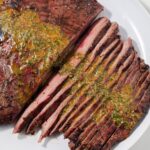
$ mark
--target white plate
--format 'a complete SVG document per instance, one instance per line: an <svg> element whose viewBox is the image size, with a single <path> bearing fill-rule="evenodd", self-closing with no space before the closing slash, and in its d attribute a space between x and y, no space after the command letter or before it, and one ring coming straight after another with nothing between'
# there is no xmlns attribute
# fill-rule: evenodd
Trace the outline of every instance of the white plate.
<svg viewBox="0 0 150 150"><path fill-rule="evenodd" d="M127 38L130 34L130 37L134 39L137 50L142 58L144 58L147 63L150 64L150 40L149 42L150 32L149 28L150 26L150 17L146 11L137 0L99 0L104 6L105 7L105 11L106 12L102 13L112 19L110 20L117 21L120 25L120 29L122 34L124 38ZM40 144L36 143L39 136L39 132L38 134L34 136L14 135L12 133L12 127L8 126L9 127L0 127L0 138L1 144L0 149L5 150L34 150L32 149L41 150L69 150L67 142L68 141L63 139L63 136L55 137L47 139L44 143ZM142 122L128 139L118 145L115 149L116 150L129 150L143 134L146 131L150 124L150 111Z"/></svg>

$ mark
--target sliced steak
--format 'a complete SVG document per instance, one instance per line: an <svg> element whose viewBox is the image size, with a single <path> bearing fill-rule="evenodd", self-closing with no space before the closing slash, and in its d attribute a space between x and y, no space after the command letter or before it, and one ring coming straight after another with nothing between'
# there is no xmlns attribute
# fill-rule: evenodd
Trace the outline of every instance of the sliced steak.
<svg viewBox="0 0 150 150"><path fill-rule="evenodd" d="M108 46L108 48L106 48L107 53L106 53L105 52L101 54L99 58L101 58L96 60L98 60L97 63L98 61L97 65L98 64L103 61L103 60L106 56L106 54L109 55L107 54L111 54L108 52L113 51L114 48L115 50L116 45L117 47L117 49L122 47L121 46L118 42L118 47L116 44L117 44L116 42L112 42L113 43L109 45L111 46ZM75 110L77 109L72 109L70 112L66 113L67 114L60 118L60 119L55 126L52 132L52 133L57 131L58 127L62 124L63 124L63 121L64 123L67 118L68 116L69 118L69 114L70 114ZM78 103L79 103L79 104L77 104L76 104L74 108L79 107L78 105L81 103L80 102L81 101L77 102ZM87 92L89 91L85 92L85 93L89 93Z"/></svg>
<svg viewBox="0 0 150 150"><path fill-rule="evenodd" d="M118 72L120 74L120 72L124 71L124 69L127 69L129 67L129 63L131 63L131 60L130 60L132 58L132 62L134 57L132 56L132 52L131 55L130 54L128 58L126 58L126 60L123 65L119 68ZM128 50L130 50L130 44L128 45L128 42L125 43L124 48L122 48L127 50L127 47L128 47ZM94 132L96 132L96 130L98 130L98 129L94 130L94 132L93 132L88 136L89 137L89 136L92 137L95 133ZM86 138L87 143L91 141L89 141L90 139L89 138L88 139ZM116 61L114 61L114 65L116 63ZM83 145L85 145L85 142L83 142ZM86 147L84 146L82 147L82 148L80 147L81 150L83 147ZM118 80L115 80L117 82ZM127 47L125 46L128 45ZM131 58L130 56L132 56ZM116 71L115 73L117 73ZM83 141L83 139L81 141ZM119 56L118 56L119 59ZM116 59L116 60L118 60ZM123 70L121 71L121 70ZM110 132L112 132L110 131ZM88 134L88 132L87 133ZM127 55L127 54L126 54ZM114 127L113 127L114 128ZM87 137L87 136L86 136Z"/></svg>
<svg viewBox="0 0 150 150"><path fill-rule="evenodd" d="M101 48L102 50L102 45L104 45L104 43L109 42L105 39L109 39L110 41L111 37L110 39L111 36L113 40L113 37L115 37L117 32L116 33L118 26L115 24L113 24L108 31L102 40L100 40L99 45L99 50ZM93 51L95 54L95 50L99 51L98 50L98 46L91 52L93 56ZM111 50L110 48L112 47L108 48ZM113 36L113 35L114 35L115 36ZM106 52L106 54L107 54L107 53ZM90 55L91 57L91 54ZM102 56L102 58L103 58L103 57ZM93 57L93 59L94 59L94 58Z"/></svg>
<svg viewBox="0 0 150 150"><path fill-rule="evenodd" d="M80 145L79 142L77 142L78 144L75 144L75 145L80 147L77 149L83 149L83 147L88 148L92 147L93 149L97 149L97 150L101 148L107 139L113 134L117 127L114 123L109 123L107 127L106 125L107 121L107 119L105 120L103 125L100 125L100 127L96 127L94 131L93 127L92 127L90 131L92 131L93 128L93 131L97 132L95 133L92 132L89 136L88 134L90 133L88 132L84 132L84 137L86 137L86 139L86 143L84 142L83 141L85 141L85 140L82 139L84 139L82 135L82 138L80 138L80 141L82 141L82 144L81 146L81 142ZM94 138L93 136L92 139L91 138L89 139L89 138L87 140L87 136L89 137L91 137L90 135L93 135L94 134ZM112 120L110 116L108 117L110 117L109 120L111 119ZM88 141L90 140L91 139L91 140L92 141ZM96 131L99 130L98 132ZM102 127L104 128L101 128Z"/></svg>
<svg viewBox="0 0 150 150"><path fill-rule="evenodd" d="M66 113L68 117L69 114L73 113L74 110L75 110L76 107L80 107L78 105L81 104L81 101L79 100L77 101L77 103L74 104L73 108L71 109L71 111L69 111ZM45 124L44 124L45 126L43 126L43 129L47 126L51 127L51 126L49 126L51 124L49 122L51 119L50 117L49 120L47 122L45 122ZM62 120L62 118L66 118L66 117L61 117L61 120ZM111 50L110 47L108 47L110 51ZM88 93L88 91L84 93ZM100 60L103 60L101 59L99 60L100 63ZM102 55L104 57L105 55ZM78 104L78 101L79 101L79 104ZM92 85L92 82L91 82ZM66 116L66 115L63 115ZM96 80L96 78L95 79ZM46 124L48 124L46 125ZM97 64L97 63L96 63ZM92 68L93 68L93 67ZM94 80L93 80L94 81ZM82 96L81 96L82 97ZM84 106L84 105L83 106ZM84 108L84 107L83 107ZM64 120L64 119L63 119Z"/></svg>
<svg viewBox="0 0 150 150"><path fill-rule="evenodd" d="M88 36L86 35L85 37L78 47L73 55L69 60L63 67L55 77L51 80L46 88L44 88L43 92L39 94L39 95L36 99L26 110L23 114L21 118L18 122L15 128L16 131L20 131L23 126L24 128L24 124L28 122L31 118L32 115L32 118L38 114L41 109L42 111L43 106L44 106L49 102L50 102L56 89L71 75L73 75L72 72L73 71L78 67L81 62L90 50L91 49L93 48L95 44L93 43L97 37L98 36L101 34L103 35L103 32L106 30L109 23L108 19L104 18L100 19L102 20L96 21L88 34ZM34 122L40 120L41 119L37 117L36 117L35 121L33 119L33 125L35 124ZM46 113L45 112L50 109L44 109L46 110L40 113ZM68 67L69 64L69 69L65 69ZM26 120L22 119L25 118L26 118ZM33 128L32 126L31 124L31 128ZM69 85L70 87L70 82ZM51 106L50 104L49 107ZM39 115L40 118L40 114Z"/></svg>
<svg viewBox="0 0 150 150"><path fill-rule="evenodd" d="M130 113L124 116L132 124L128 123L131 125L130 129L126 128L125 124L121 123L119 126L113 123L108 123L108 126L104 126L106 127L105 131L104 131L99 128L95 126L93 121L88 122L88 124L89 128L84 129L78 127L73 125L74 121L71 125L72 127L76 128L69 137L72 142L70 143L72 147L72 149L98 149L96 150L103 149L107 149L105 148L111 149L112 146L116 143L123 140L125 138L130 134L132 130L138 122L139 119L143 116L141 112L146 112L149 107L149 102L148 98L150 97L149 92L148 93L150 82L149 73L147 65L144 64L142 60L138 58L136 53L133 50L133 48L131 40L129 40L125 43L128 48L123 47L129 52L122 51L122 54L124 53L124 57L120 52L118 58L114 61L110 68L108 68L108 75L109 77L107 81L106 79L108 86L109 84L108 88L113 88L116 92L119 91L124 91L124 95L125 94L124 87L130 85L133 90L131 90L132 92L127 93L128 96L131 95L131 100L128 102L129 106L128 107L132 110L132 106L137 106L135 105L136 103L138 107L139 106L137 110L137 116L136 113L135 113L131 115L135 116L130 118ZM129 102L133 102L133 100L136 101L134 105ZM113 74L115 75L112 80L110 77L114 75ZM110 120L115 118L110 118L113 116L109 116ZM64 134L68 134L69 130ZM136 93L133 95L135 89ZM121 105L117 106L121 108ZM97 130L101 130L98 133ZM138 74L134 74L137 72L138 72ZM86 131L86 129L89 129L89 130ZM119 133L119 132L119 131L123 133ZM122 110L124 110L123 107ZM70 126L69 129L71 129ZM133 74L134 71L135 73ZM129 86L128 89L130 88ZM80 141L79 139L80 136ZM145 111L144 110L145 107Z"/></svg>
<svg viewBox="0 0 150 150"><path fill-rule="evenodd" d="M135 77L136 75L133 76L132 79L130 77L130 84L135 83L136 83L136 88L135 86L136 91L136 95L135 93L134 96L133 100L132 100L130 105L132 112L133 118L129 116L125 116L130 118L128 120L131 125L130 128L126 128L125 124L122 123L106 142L102 147L101 149L104 150L110 149L119 142L127 138L130 134L134 128L138 123L142 116L143 117L147 111L149 107L149 103L148 99L150 98L149 85L150 87L150 75L148 74L147 73L147 69L148 71L147 65L141 70L140 70L142 75L138 79L138 81ZM143 62L140 60L141 63L139 63L139 69L143 66ZM140 109L141 103L145 101L147 103L142 103L146 105L141 106L144 108L142 109ZM139 60L137 57L136 58ZM134 106L133 108L131 107ZM143 111L140 111L141 110Z"/></svg>
<svg viewBox="0 0 150 150"><path fill-rule="evenodd" d="M22 117L23 119L19 121L16 127L19 129L19 125L21 128L21 126L23 127L25 122L24 118L28 118L29 119L31 117L31 113L35 112L37 108L38 111L40 110L38 108L40 108L43 102L45 104L46 101L49 101L49 98L48 100L46 95L46 100L44 96L43 99L41 99L37 98L37 100L33 102L25 112ZM115 44L117 44L119 42L118 37L115 36L118 30L118 26L115 24L113 24L108 31L102 40L104 42L99 42L97 39L97 42L101 43L99 45L102 49L102 45L106 44L106 42L108 42L106 39L109 39L109 42L112 41L115 37L118 39L115 39L114 43ZM40 114L35 118L31 124L28 129L28 133L30 129L33 129L33 126L38 125L38 123L41 119L39 118L44 118L41 116L46 116L45 113L51 109L49 108L53 106L51 100L45 109L44 108L42 112L41 110L41 114ZM95 28L98 27L100 28L95 31L99 30L99 36L102 37L101 34L106 33L102 30L106 30L108 28L109 22L106 18L102 18L97 25L97 27L95 24ZM85 45L81 44L83 46L78 48L76 53L79 54L80 49L82 52L84 49L83 47L85 46L87 51L88 49L89 51L89 47L87 45L91 46L90 45L91 42L88 42L89 39L92 40L89 38L84 40L83 39L83 43L85 43ZM74 62L76 65L78 61L77 60L74 56L66 65L65 64L63 69L62 67L62 70L66 70L64 69L69 62L69 64ZM52 85L53 81L57 81L56 80L54 76L54 80L50 81L49 85L48 85L47 89L46 89L45 88L43 92L45 93L45 91L50 89L49 87ZM48 94L48 92L46 92L48 96L48 98L50 94L51 96L51 90ZM84 71L88 66L88 64L86 64ZM93 49L95 50L90 50L92 51L91 53L96 50L95 49L95 48ZM66 76L69 76L70 72L69 73L68 72ZM58 75L63 78L62 74ZM93 31L94 29L89 33L94 33ZM97 49L96 47L97 51L98 51L98 46ZM69 85L71 84L70 82ZM58 80L60 79L56 79ZM60 83L62 82L58 82ZM39 97L41 97L40 95ZM28 117L29 115L30 117ZM98 36L98 33L97 34ZM96 38L96 35L95 36ZM94 60L94 57L93 58ZM57 85L56 86L57 88ZM31 108L33 109L30 109ZM101 38L99 40L100 40Z"/></svg>
<svg viewBox="0 0 150 150"><path fill-rule="evenodd" d="M103 9L101 5L94 0L85 0L79 3L79 2L75 0L71 1L53 1L49 0L43 1L39 0L35 1L24 0L20 0L15 3L12 1L5 7L1 5L0 24L4 37L11 39L10 40L9 44L5 39L2 43L0 54L0 58L4 63L5 69L2 68L1 69L1 79L0 86L5 87L0 92L1 93L0 118L0 123L6 123L14 120L35 93L39 87L42 83L46 82L52 72L52 69L58 60L62 60L70 50L71 45L72 45L91 22ZM8 77L4 76L5 72L6 68L11 76ZM7 58L5 57L7 54ZM8 67L11 69L7 69Z"/></svg>
<svg viewBox="0 0 150 150"><path fill-rule="evenodd" d="M110 150L114 145L128 137L132 131L148 111L150 104L150 74L149 67L144 62L144 60L140 59L132 44L132 40L130 38L122 43L118 34L118 26L116 23L112 23L106 18L101 18L96 21L77 45L72 54L66 60L59 72L54 76L32 104L27 109L18 122L15 128L14 132L20 132L25 126L29 124L27 131L27 133L33 133L37 127L42 127L42 133L40 137L39 142L44 138L57 132L61 132L64 133L65 138L69 138L70 142L69 145L72 150L80 150L84 149L91 150ZM66 9L71 7L66 4L72 4L73 12L80 10L81 12L81 16L84 15L84 3L92 4L94 1L85 0L79 4L81 8L75 7L74 3L80 2L78 1L50 1L46 0L41 4L40 0L37 1L21 0L18 6L23 6L21 10L17 9L20 13L31 8L40 16L40 20L51 23L53 25L60 25L60 31L63 32L68 39L71 39L68 44L74 41L78 35L72 36L81 24L75 24L74 28L70 28L79 14L74 14L74 18L69 19L72 21L66 23L67 18L70 14L67 9L68 15L64 14L64 9L59 9L61 5L66 5ZM5 65L4 54L10 55L11 45L13 41L8 36L4 36L1 43L3 57L0 62L4 64L0 66L0 84L4 77L5 78L9 79L12 70L8 70L8 66ZM63 50L58 57L56 61L63 55L65 55ZM62 14L61 19L58 13ZM4 85L3 84L0 88L3 89ZM17 7L17 4L12 7ZM15 85L16 81L12 83ZM48 8L52 5L51 9Z"/></svg>

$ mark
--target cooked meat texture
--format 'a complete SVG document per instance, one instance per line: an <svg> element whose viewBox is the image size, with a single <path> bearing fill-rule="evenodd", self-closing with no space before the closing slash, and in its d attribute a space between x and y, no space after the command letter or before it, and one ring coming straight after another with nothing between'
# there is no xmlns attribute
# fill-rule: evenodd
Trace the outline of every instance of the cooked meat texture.
<svg viewBox="0 0 150 150"><path fill-rule="evenodd" d="M33 126L36 125L41 125L36 122L41 122L42 124L41 119L41 118L46 119L42 121L44 121L47 119L42 117L47 115L44 114L47 114L51 108L54 108L54 105L57 106L54 104L58 103L58 105L61 101L62 97L60 94L60 93L64 94L63 90L64 92L64 90L67 91L64 89L67 89L77 81L75 80L71 80L73 81L69 81L67 86L63 89L59 91L55 97L51 100L50 101L48 105L47 103L47 105L41 112L32 122L33 123L31 123L29 128L30 128L28 131L33 128L34 130ZM85 40L84 43L86 48L89 43L85 43L87 42ZM85 70L87 69L89 65L88 64L84 67L84 71ZM67 68L65 67L69 65L65 65L63 69L61 70L64 70L64 68ZM23 118L25 118L25 114L23 114L22 117ZM19 125L21 122L19 123L18 121L18 125L17 129L19 126ZM39 106L39 101L38 103L34 103L37 105L38 104ZM28 113L29 116L29 111L27 111L25 112ZM82 46L82 51L83 49L83 44ZM52 85L51 83L48 85ZM50 95L49 93L46 94ZM118 42L118 40L115 41ZM74 57L73 60L75 60ZM69 73L65 74L68 75L68 74ZM92 53L94 52L93 50ZM23 119L21 120L24 121ZM94 60L94 57L93 58Z"/></svg>
<svg viewBox="0 0 150 150"><path fill-rule="evenodd" d="M46 82L52 73L52 69L56 63L60 58L64 58L71 48L71 46L78 38L87 27L102 10L102 6L94 0L83 0L81 3L76 0L66 1L62 0L58 1L44 0L45 1L38 0L34 1L24 0L19 1L12 1L6 2L0 6L1 15L0 16L2 32L0 40L0 107L0 123L7 123L15 120L18 115L22 110L27 103L29 103L31 98L35 93L39 87L42 83ZM48 32L52 31L56 31L57 37L55 41L60 43L59 45L52 41L48 41L57 45L53 47L51 51L57 51L52 54L48 53L49 45L44 45L48 38L49 40L48 33ZM35 40L38 36L42 38L39 40L44 42L40 46L40 53L36 48L32 47L38 44L33 39L34 36ZM32 30L32 34L25 40L24 36ZM34 53L35 59L31 63L29 56L33 56ZM13 24L13 26L7 26L7 22L9 22ZM37 22L38 26L34 26L34 21ZM47 29L47 33L41 33ZM23 22L26 20L30 22L27 23ZM24 59L26 64L22 64ZM54 32L50 34L54 36ZM40 58L37 62L36 58ZM28 17L24 20L23 17ZM18 33L14 34L15 30ZM24 45L20 46L22 42ZM47 66L46 61L48 61ZM41 36L44 34L45 36Z"/></svg>
<svg viewBox="0 0 150 150"><path fill-rule="evenodd" d="M127 138L145 114L149 108L149 104L150 93L149 89L150 85L150 76L149 67L145 64L143 60L139 58L132 44L132 40L129 39L122 44L122 43L117 36L117 32L112 32L113 37L111 41L106 44L104 48L97 48L100 50L94 58L89 65L89 61L83 62L84 66L82 69L88 64L88 69L84 72L78 76L78 83L73 84L70 86L71 92L67 96L58 101L60 102L56 108L56 111L52 112L47 116L45 121L42 126L42 134L40 138L40 141L45 137L54 133L58 132L62 132L66 138L70 139L69 145L71 149L78 149L76 150L89 149L99 150L104 149L110 149L117 143ZM87 55L86 59L90 59L93 55L94 49L102 42L103 37L97 44L93 50ZM31 130L32 122L28 129L28 133L32 133L32 128ZM90 81L86 82L85 77L86 75ZM104 36L107 35L108 30ZM63 85L62 89L66 87ZM48 106L46 105L43 110ZM117 31L117 25L115 30ZM109 28L113 27L111 25ZM73 74L76 76L76 73Z"/></svg>
<svg viewBox="0 0 150 150"><path fill-rule="evenodd" d="M15 126L14 132L19 132L27 126L26 133L34 133L37 127L41 127L42 131L39 142L46 137L59 132L64 134L64 137L70 139L69 146L71 150L81 150L85 149L90 150L110 150L114 145L128 137L136 126L148 111L150 104L150 75L149 66L140 58L135 50L130 37L128 40L122 41L118 33L118 26L116 23L112 23L106 18L100 18L95 22L82 39L75 49L73 54L65 63L57 74L50 80L48 84L29 107L25 111ZM24 3L24 7L36 8L37 12L45 7L45 5L41 6L35 1L30 2L27 0L21 2ZM42 15L41 20L49 21L45 12L45 19ZM54 1L55 7L58 6L58 1ZM55 19L50 21L55 24L57 22ZM65 29L61 26L62 31L66 31ZM63 1L64 5L67 1ZM44 3L48 4L46 0Z"/></svg>
<svg viewBox="0 0 150 150"><path fill-rule="evenodd" d="M95 53L95 51L99 50L103 50L105 46L106 47L108 46L106 45L110 45L106 51L106 53L105 51L106 55L110 53L113 47L117 45L116 44L120 41L119 40L117 35L118 27L114 22L114 25L113 23L105 34L105 36L98 42L98 46L93 49L95 50L91 51L90 55L89 53L89 57L90 61L93 56L93 60L94 59L93 55L94 57L93 53ZM50 104L53 104L52 101L53 103L53 99L54 101L56 100L54 97L54 99L53 98L51 102L50 100ZM87 63L85 63L85 70L87 67ZM101 62L104 58L102 54L102 58L101 56L102 59ZM48 104L48 106L52 106L51 105ZM44 109L43 109L44 111L46 110ZM89 67L89 62L88 65ZM50 107L52 108L54 107ZM49 108L48 110L50 110ZM23 116L22 118L24 118ZM37 125L36 123L35 125ZM111 43L113 44L111 44L110 43ZM98 64L98 61L97 62ZM82 75L81 76L82 78ZM69 83L70 85L70 82Z"/></svg>
<svg viewBox="0 0 150 150"><path fill-rule="evenodd" d="M130 103L128 111L132 111L132 115L134 116L129 116L131 115L127 113L124 117L126 117L128 122L121 121L119 124L115 121L112 119L111 115L113 112L107 110L107 116L105 113L104 117L101 117L100 122L99 120L100 125L98 124L94 125L93 121L94 120L90 121L81 122L79 126L78 127L73 125L72 128L74 127L75 131L68 135L69 131L70 130L66 130L65 133L66 137L69 137L71 141L69 145L71 146L71 149L82 149L111 150L114 145L128 137L134 128L145 114L149 108L149 103L150 93L149 89L150 83L150 77L147 65L144 64L142 60L138 58L137 54L133 51L126 59L123 66L127 69L124 73L123 72L117 81L116 84L113 88L113 90L118 90L123 89L123 88L126 84L130 84L133 89L132 96L132 100ZM137 75L136 72L138 73L140 71L141 76ZM120 81L123 79L122 83ZM68 128L71 129L71 126ZM127 128L127 124L129 125ZM116 88L119 87L119 89ZM134 71L134 76L133 74Z"/></svg>
<svg viewBox="0 0 150 150"><path fill-rule="evenodd" d="M121 47L121 43L117 44L119 43L118 42L120 41L116 40L118 41L114 40L112 43L111 45L110 43L110 47L109 45L105 52L107 51L107 53L103 53L100 55L102 59L99 59L98 62L101 63L106 56L117 46L116 51L117 53L119 51ZM77 108L78 106L79 108L80 102L79 100L77 103L78 104L73 105L75 106L63 116L61 118L56 124L54 128L50 133L51 134L55 133L55 131L56 133L58 128L60 128L58 127L62 125L69 116L70 112ZM117 45L118 44L118 47Z"/></svg>
<svg viewBox="0 0 150 150"><path fill-rule="evenodd" d="M71 69L66 69L68 65L65 65L64 63L64 67L60 70L58 74L56 74L44 89L36 98L33 102L26 110L23 114L21 118L18 122L15 129L17 133L19 131L20 131L29 120L30 118L30 120L40 112L40 110L42 110L42 105L47 103L49 102L52 104L45 110L42 111L45 111L37 116L40 116L33 120L33 125L30 125L30 128L33 128L34 124L38 125L36 124L38 123L34 123L39 121L42 123L40 119L42 119L40 118L46 119L42 117L46 115L44 115L49 108L51 105L51 107L54 106L54 101L55 103L57 102L58 104L58 101L64 92L66 93L69 89L71 85L73 85L75 81L69 84L64 90L60 90L54 98L53 97L59 87L68 79L68 77L73 75L72 73L79 65L84 59L86 56L91 50L94 47L97 40L97 39L101 39L103 35L106 31L107 29L110 25L110 21L106 18L101 18L101 19L96 21L92 26L88 33L87 33L83 39L77 47L73 56L69 59L67 63L72 68L68 67ZM68 70L68 72L64 74L61 73L66 71L64 70ZM31 115L33 116L31 119Z"/></svg>
<svg viewBox="0 0 150 150"><path fill-rule="evenodd" d="M35 123L37 125L37 122L34 122L36 120L36 121L38 121L38 120L41 121L41 118L43 118L43 116L45 116L45 114L47 114L51 108L55 107L53 105L56 104L54 102L58 102L58 100L60 101L59 104L62 101L58 99L57 101L56 101L57 96L54 97L47 105L36 118L35 120L33 120L33 122L30 124L30 127L28 128L28 131L31 129L32 125L34 126ZM104 40L105 39L105 37L107 37L106 39L108 39L108 37L111 37L112 39L116 37L116 39L114 40L114 44L117 44L119 40L118 37L116 37L117 27L116 24L114 24L110 27L111 30L108 30L108 33L106 32L106 36L104 36L104 38L103 38L100 40L101 41L101 45L100 46L102 46L105 43L105 41L107 41L108 42L107 40ZM83 69L84 69L84 71L86 71L86 69L89 67L90 64L89 63L91 61L91 64L93 60L95 57L93 57L94 55L93 55L96 52L96 50L99 50L100 47L99 48L96 47L91 51L88 63L84 67ZM72 84L74 84L74 82L78 82L76 81L77 79L76 80L73 80L68 82L68 86L70 86L72 82ZM108 33L111 35L107 37ZM45 120L44 121L46 121L47 119L45 118ZM78 83L76 84L77 85ZM93 56L91 57L91 56ZM62 99L62 97L61 98ZM53 102L53 101L55 101ZM87 44L86 45L87 45ZM91 59L92 58L92 59ZM79 66L80 67L80 66ZM78 73L78 72L77 73ZM76 76L76 75L75 75ZM65 88L64 89L65 89ZM50 124L49 125L50 125Z"/></svg>
<svg viewBox="0 0 150 150"><path fill-rule="evenodd" d="M10 0L5 2L9 4L9 5L13 7L17 7L17 5L22 8L30 8L37 11L39 15L41 20L47 22L51 23L55 25L59 25L63 33L67 34L69 36L70 40L74 40L76 38L80 35L81 30L84 30L91 22L91 20L94 20L97 15L102 11L103 7L95 0L81 0L83 1L77 0L41 0L18 0L20 1L14 0Z"/></svg>

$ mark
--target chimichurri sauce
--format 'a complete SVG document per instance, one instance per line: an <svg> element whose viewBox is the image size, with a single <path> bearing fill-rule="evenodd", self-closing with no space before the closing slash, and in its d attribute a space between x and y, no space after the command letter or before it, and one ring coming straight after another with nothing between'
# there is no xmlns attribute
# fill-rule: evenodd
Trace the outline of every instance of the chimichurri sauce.
<svg viewBox="0 0 150 150"><path fill-rule="evenodd" d="M7 57L10 60L7 65L11 68L12 76L18 80L16 86L16 90L20 91L19 95L22 95L17 99L20 104L24 104L27 99L29 99L32 93L31 88L24 80L25 76L28 76L28 74L32 74L34 77L33 84L35 85L34 89L43 80L45 75L53 66L55 62L67 46L69 42L68 38L62 32L59 26L54 25L47 23L41 21L38 14L34 11L29 9L18 11L11 8L6 9L0 12L0 27L3 33L5 40L9 38L9 43L11 47L9 54ZM26 93L22 93L20 86L24 87Z"/></svg>
<svg viewBox="0 0 150 150"><path fill-rule="evenodd" d="M110 87L113 82L117 80L119 76L117 72L114 73L109 79L107 83L103 83L108 75L107 71L103 68L105 68L102 64L98 67L96 62L90 67L89 71L83 72L84 65L85 67L88 62L87 58L85 61L83 61L75 71L68 81L68 84L73 81L77 81L77 82L72 88L69 94L73 94L77 92L77 94L72 98L68 104L64 109L62 112L62 116L64 115L72 109L80 100L79 98L84 95L84 98L89 97L93 103L95 99L99 99L99 103L101 103L102 104L100 108L97 112L94 113L93 117L92 117L94 122L99 123L102 118L109 113L109 115L117 126L120 126L122 123L128 129L132 129L140 117L140 114L135 113L134 108L135 107L131 105L133 98L133 94L132 96L133 91L132 87L129 85L124 85L123 88L117 90L111 90ZM65 64L63 68L61 69L63 74L67 72L67 74L72 71L72 68L69 63ZM82 88L83 89L78 92L77 91L82 87ZM94 99L91 97L95 97ZM67 84L66 82L65 87Z"/></svg>

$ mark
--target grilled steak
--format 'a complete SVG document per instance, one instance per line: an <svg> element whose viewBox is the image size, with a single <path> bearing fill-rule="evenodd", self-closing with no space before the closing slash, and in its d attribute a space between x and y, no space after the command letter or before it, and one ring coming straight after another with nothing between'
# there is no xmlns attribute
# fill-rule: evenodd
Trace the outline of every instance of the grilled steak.
<svg viewBox="0 0 150 150"><path fill-rule="evenodd" d="M81 72L78 72L82 69L87 70L89 73L90 69L88 71L87 69L89 68L90 64L89 62L91 62L92 63L95 58L99 54L97 53L101 53L102 50L109 45L110 45L104 53L99 61L103 61L104 57L103 55L106 54L107 56L118 43L119 42L119 38L117 34L118 30L118 27L116 23L113 23L104 33L102 32L99 33L103 35L104 35L102 39L101 37L97 45L93 49L88 56L89 61L83 61L83 63L81 63L76 71L75 75L75 77L73 80L72 77L67 81L66 86L67 87L73 84L70 83L78 80L76 77L76 76L77 75L82 78ZM45 116L49 113L49 110L51 110L55 107L57 103L59 104L61 101L57 95L58 95L62 96L59 93L60 93L64 90L60 90L56 96L51 100L50 101L48 105L44 108L38 116L34 119L29 128L29 130L33 128L33 126L38 124L39 125L37 122L45 121L46 120ZM26 122L26 120L30 119L31 114L29 113L34 111L34 109L31 110L27 108L27 109L18 122L15 129L15 132L20 131L20 128L25 127L24 122ZM101 31L101 28L100 28L103 24L103 20L107 20L104 18L104 19L102 18L97 25L93 26L96 28L99 27L100 32ZM89 39L91 40L91 38L87 38L87 39L84 40L84 44L81 44L82 46L81 50L85 46L84 50L88 45L90 43L87 43ZM62 73L63 72L65 73L65 75L67 70L67 75L70 71L67 69L65 72L63 71L62 70L68 66L68 62L64 67L60 72ZM31 106L39 105L41 103L37 101L36 104L34 101L34 105ZM94 35L94 27L92 31L91 29L91 37L93 33ZM74 56L72 60L76 60ZM77 82L75 86L78 86L79 82L78 84ZM53 85L51 82L50 83L50 85ZM51 111L50 113L54 113ZM30 105L29 108L31 108ZM105 25L107 25L106 23ZM88 36L90 37L90 35ZM56 76L58 76L57 74ZM32 108L34 108L33 106ZM46 110L46 114L45 112ZM45 120L43 120L44 118ZM50 125L49 123L48 125ZM98 61L97 62L98 64ZM62 74L61 75L62 77ZM62 100L62 97L61 98ZM27 117L29 118L26 118ZM24 119L25 118L27 119Z"/></svg>
<svg viewBox="0 0 150 150"><path fill-rule="evenodd" d="M70 139L69 145L71 149L75 149L80 150L84 149L105 150L111 149L116 144L129 136L131 132L145 114L149 108L150 104L149 97L150 99L150 93L149 89L150 85L150 76L149 67L145 64L143 60L139 58L132 44L132 40L129 39L123 43L118 35L118 27L116 23L113 23L106 27L104 32L99 32L104 36L95 36L95 38L100 37L92 48L84 57L84 59L76 66L73 72L69 69L65 69L72 61L66 62L60 71L61 75L67 75L67 79L63 82L63 86L56 92L52 98L49 98L44 105L36 114L31 117L35 118L30 122L30 111L36 111L36 109L28 109L22 116L16 126L15 131L18 132L28 125L27 133L33 133L36 127L42 126L42 134L39 141L40 141L45 137L58 132L64 133L65 137ZM86 43L80 45L86 46L87 36L84 41ZM73 57L69 60L74 60L76 63L76 57ZM96 28L96 23L100 22L104 19L101 19L94 24ZM25 114L28 121L24 120ZM37 102L37 107L40 105ZM58 76L58 73L54 78Z"/></svg>
<svg viewBox="0 0 150 150"><path fill-rule="evenodd" d="M13 121L16 117L21 111L35 93L41 84L42 85L49 78L51 73L52 73L52 69L58 60L61 62L62 58L71 50L71 46L92 21L102 10L102 6L94 0L83 0L82 2L77 0L72 0L66 1L62 0L58 1L44 0L45 1L38 0L34 1L26 0L15 1L4 1L4 3L0 5L0 25L1 29L0 54L0 123L7 123Z"/></svg>
<svg viewBox="0 0 150 150"><path fill-rule="evenodd" d="M38 114L41 107L41 105L45 104L49 102L47 109L40 113L38 118L34 119L35 120L37 120L35 122L42 121L39 119L43 118L44 114L50 109L54 107L54 104L58 103L59 97L63 94L59 94L60 93L64 93L63 90L58 91L60 92L52 99L52 96L55 91L63 82L63 81L71 75L73 70L75 70L77 67L82 61L90 50L95 45L94 42L99 36L100 34L100 39L103 35L103 34L107 28L110 24L110 23L107 18L102 18L94 24L91 28L89 32L85 37L79 46L77 46L77 49L67 64L69 63L69 68L68 65L64 65L64 66L54 78L50 81L48 85L43 91L30 106L26 110L19 121L18 122L15 129L16 129L16 132L20 130L21 130L21 126L23 127L26 122L31 118L31 113L35 115L37 111ZM67 87L63 89L67 89L77 81L72 81L74 82L69 83ZM67 69L68 71L68 73L67 74L63 74ZM35 124L34 121L33 121L33 125ZM25 118L27 119L22 119ZM70 72L69 70L70 68Z"/></svg>
<svg viewBox="0 0 150 150"><path fill-rule="evenodd" d="M141 118L145 115L149 107L149 103L150 93L149 89L150 83L150 73L148 70L148 66L144 64L143 60L139 59L132 47L131 41L130 40L123 45L128 47L126 50L131 52L125 54L123 57L118 57L118 60L123 60L124 57L124 63L120 67L115 63L115 61L108 71L108 72L112 72L111 68L114 68L114 66L118 66L119 68L116 71L117 75L111 79L110 77L109 81L104 79L108 85L109 88L112 88L111 92L115 91L112 96L113 102L112 106L110 98L106 102L102 99L106 98L102 96L101 99L103 100L103 104L97 113L93 116L95 121L96 118L96 124L93 119L89 120L86 115L84 118L87 118L86 121L80 122L79 124L75 123L78 120L79 116L75 119L72 122L67 128L62 130L65 132L65 136L69 138L71 141L70 143L71 149L76 149L80 150L84 149L109 150L113 147L112 146L128 137ZM116 93L123 91L123 93L118 98ZM114 110L114 105L116 105ZM82 114L86 111L85 110ZM125 48L124 51L125 53ZM117 63L117 58L116 61Z"/></svg>

